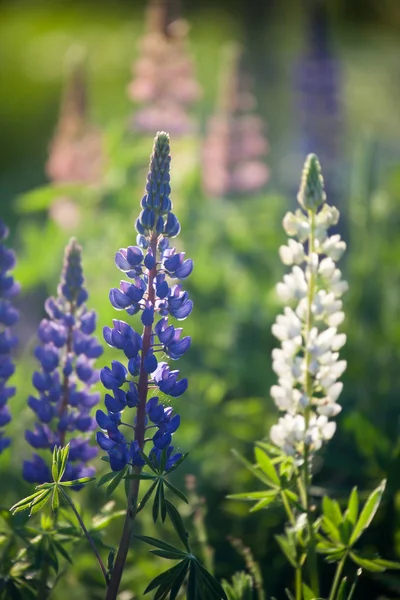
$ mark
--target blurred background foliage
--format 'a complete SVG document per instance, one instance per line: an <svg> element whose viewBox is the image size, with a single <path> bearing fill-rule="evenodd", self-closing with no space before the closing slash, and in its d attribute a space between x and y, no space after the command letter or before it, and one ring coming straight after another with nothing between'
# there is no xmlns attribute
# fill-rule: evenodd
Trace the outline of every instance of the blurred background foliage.
<svg viewBox="0 0 400 600"><path fill-rule="evenodd" d="M120 281L113 259L116 249L135 243L134 220L138 213L152 141L160 123L165 130L177 129L172 138L172 198L183 229L177 245L195 260L195 271L188 284L196 309L184 328L193 338L192 350L179 366L190 382L189 391L175 402L183 424L176 441L190 456L176 475L176 483L183 487L185 474L196 475L199 495L205 498L207 530L217 577L230 578L235 570L245 568L243 559L227 539L231 535L251 547L263 573L267 595L279 595L289 575L274 540L284 516L272 508L249 516L245 506L227 501L225 496L253 485L244 469L235 462L229 450L234 447L251 457L252 441L265 437L278 415L268 393L274 379L269 360L274 343L269 329L279 309L273 289L283 272L277 249L285 238L280 224L285 211L293 208L304 154L312 150L320 156L331 204L337 202L342 212L341 231L349 245L343 268L351 289L345 300L348 368L344 377L343 408L336 433L316 465L316 495L326 493L346 498L353 484L367 492L384 476L389 476L385 502L365 542L388 558L400 559L400 456L399 433L400 368L400 171L399 52L400 6L397 0L298 0L253 2L236 0L166 2L174 17L146 21L144 1L3 0L0 4L0 47L2 79L0 90L0 191L1 217L8 223L18 258L16 277L22 284L19 362L14 380L19 391L12 404L12 449L0 457L1 482L11 480L2 489L1 506L8 507L30 490L21 480L21 462L30 453L23 434L33 417L26 405L34 363L32 352L45 298L56 290L64 246L72 234L82 243L90 306L98 311L100 325L109 324L115 313L108 301L108 290ZM186 89L188 97L172 100L162 124L163 110L143 116L143 107L158 106L146 87L162 76L151 57L158 48L138 42L152 27L178 46L168 66L183 56L185 83L178 79L170 94ZM69 598L71 588L81 600L102 598L101 579L83 541L74 551L75 565L66 569L64 584L58 585L52 596L58 600ZM123 584L122 599L140 598L149 579L161 571L161 563L137 542L133 548ZM357 598L400 598L400 579L377 574L359 585ZM106 503L103 492L91 486L79 498L87 520ZM121 523L115 518L103 539L110 546L117 544ZM234 60L225 60L233 41L242 45ZM191 28L172 29L175 18L184 16ZM140 530L152 535L150 517L140 519ZM147 62L132 76L132 66L147 53ZM228 182L217 194L208 179ZM108 348L99 365L108 364L113 354ZM123 506L123 493L116 495L115 511ZM132 78L139 84L127 91ZM166 84L154 94L166 94Z"/></svg>

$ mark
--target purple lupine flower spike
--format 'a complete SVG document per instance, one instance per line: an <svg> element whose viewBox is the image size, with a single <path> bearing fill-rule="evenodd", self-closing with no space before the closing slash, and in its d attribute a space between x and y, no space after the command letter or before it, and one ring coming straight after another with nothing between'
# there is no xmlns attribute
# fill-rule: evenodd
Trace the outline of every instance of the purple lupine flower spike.
<svg viewBox="0 0 400 600"><path fill-rule="evenodd" d="M329 27L329 22L326 3L314 1L309 4L307 15L307 48L295 65L294 80L296 107L296 119L300 127L300 140L299 157L311 153L317 153L324 167L324 177L328 194L332 195L338 193L341 183L340 163L343 123L343 113L341 103L342 83L341 64L332 44Z"/></svg>
<svg viewBox="0 0 400 600"><path fill-rule="evenodd" d="M18 311L13 307L11 300L20 290L19 284L15 282L13 276L9 273L14 267L16 261L14 251L5 247L4 242L8 236L9 230L0 219L0 454L10 445L11 439L5 436L3 428L10 422L11 416L9 408L7 404L9 399L15 395L15 387L7 387L8 379L13 375L15 368L11 356L12 348L17 344L17 338L12 332L11 327L17 323L19 315Z"/></svg>
<svg viewBox="0 0 400 600"><path fill-rule="evenodd" d="M99 394L93 392L91 388L99 379L99 372L94 366L95 360L102 354L103 349L96 337L92 335L96 326L96 313L86 308L87 292L83 286L84 280L81 263L81 248L73 238L66 248L64 265L58 291L57 298L49 297L44 306L49 317L40 323L38 331L40 343L35 350L35 355L40 364L40 369L34 373L32 380L37 394L28 398L28 404L37 416L34 431L26 431L26 439L33 448L52 451L55 445L62 446L68 441L70 445L69 462L63 479L70 480L93 475L94 468L85 464L97 455L97 448L90 445L87 434L95 429L96 425L95 421L90 415L91 408L99 402ZM42 483L49 480L50 474L47 460L35 453L30 461L24 461L23 476L29 482Z"/></svg>
<svg viewBox="0 0 400 600"><path fill-rule="evenodd" d="M148 399L149 390L158 390L173 399L184 393L188 385L187 379L180 377L178 370L171 370L166 361L158 361L159 353L173 360L180 358L190 348L191 338L182 334L182 328L175 327L174 320L183 320L190 314L193 304L179 282L189 276L193 268L193 262L170 246L169 239L178 235L180 228L179 220L172 212L172 203L170 199L170 147L168 134L161 132L156 135L144 197L141 202L142 210L136 222L137 235L137 246L122 248L116 253L115 262L126 278L120 282L120 287L110 290L110 301L116 310L124 310L130 315L139 314L144 329L141 336L126 321L114 319L112 327L105 327L103 331L106 344L123 352L124 356L123 362L114 360L110 367L103 367L100 375L103 385L110 392L105 395L106 412L98 410L96 416L99 427L103 430L97 433L97 440L101 448L108 453L112 470L121 470L128 464L141 467L144 463L141 454L145 444L146 431L151 435L152 445L149 456L158 463L162 452L166 450L168 469L182 456L173 452L172 436L179 427L180 417L174 413L171 406L161 403L155 394ZM134 429L133 440L120 431L128 423L129 430ZM122 411L135 408L136 417L122 417Z"/></svg>

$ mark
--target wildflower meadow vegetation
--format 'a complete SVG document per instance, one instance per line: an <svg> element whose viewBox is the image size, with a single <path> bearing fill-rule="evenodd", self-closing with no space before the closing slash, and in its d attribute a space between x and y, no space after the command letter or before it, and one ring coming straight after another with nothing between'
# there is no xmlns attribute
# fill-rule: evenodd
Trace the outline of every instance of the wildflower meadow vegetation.
<svg viewBox="0 0 400 600"><path fill-rule="evenodd" d="M30 91L32 123L42 115L46 133L17 144L31 157L0 183L0 600L137 600L393 600L400 597L400 383L399 156L389 142L378 110L379 134L360 134L350 152L345 122L351 103L345 92L374 77L374 61L362 63L348 38L340 54L332 31L353 14L318 0L305 3L292 62L287 63L292 38L277 44L283 23L297 23L266 2L257 19L243 6L243 19L215 6L193 8L191 27L182 15L184 6L173 0L149 0L140 9L115 1L112 12L104 0L94 9L35 0L24 16L4 8L8 31L25 31L27 52L4 30L0 47L14 48L9 60ZM60 113L47 113L49 81ZM366 117L361 103L353 116L361 125ZM270 28L263 60L264 20ZM389 129L400 136L400 125L393 117ZM383 39L370 37L378 49ZM292 110L296 126L286 116Z"/></svg>

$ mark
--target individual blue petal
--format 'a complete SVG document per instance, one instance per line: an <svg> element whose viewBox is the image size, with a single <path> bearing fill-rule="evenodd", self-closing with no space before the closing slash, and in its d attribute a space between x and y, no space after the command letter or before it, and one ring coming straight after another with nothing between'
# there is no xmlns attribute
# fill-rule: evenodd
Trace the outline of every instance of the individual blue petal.
<svg viewBox="0 0 400 600"><path fill-rule="evenodd" d="M44 346L46 347L36 347L35 352L35 357L39 360L44 371L48 372L52 372L58 367L59 361L59 353L56 348L49 345Z"/></svg>
<svg viewBox="0 0 400 600"><path fill-rule="evenodd" d="M95 372L92 366L91 361L88 360L85 355L82 355L77 358L75 369L78 377L82 382L90 382L94 376Z"/></svg>
<svg viewBox="0 0 400 600"><path fill-rule="evenodd" d="M126 401L126 394L123 390L117 389L113 391L114 397L108 394L105 395L105 405L108 411L115 413L122 411L126 406L127 402Z"/></svg>
<svg viewBox="0 0 400 600"><path fill-rule="evenodd" d="M122 292L117 288L112 288L109 293L109 297L110 301L114 308L118 310L122 310L129 306L132 302L129 296L128 296Z"/></svg>
<svg viewBox="0 0 400 600"><path fill-rule="evenodd" d="M184 279L188 277L191 273L193 270L193 262L190 258L185 261L175 270L175 276L179 279Z"/></svg>
<svg viewBox="0 0 400 600"><path fill-rule="evenodd" d="M154 308L153 306L149 306L144 309L142 314L141 316L141 320L144 326L151 326L154 320Z"/></svg>
<svg viewBox="0 0 400 600"><path fill-rule="evenodd" d="M83 334L89 335L93 333L94 333L96 326L96 315L95 311L88 311L80 317L80 327Z"/></svg>
<svg viewBox="0 0 400 600"><path fill-rule="evenodd" d="M191 343L191 337L187 336L181 339L183 340L175 341L171 342L168 346L167 351L168 356L172 359L175 360L179 359L190 347Z"/></svg>
<svg viewBox="0 0 400 600"><path fill-rule="evenodd" d="M149 350L144 359L143 363L145 371L149 374L156 370L157 368L157 360L152 350Z"/></svg>
<svg viewBox="0 0 400 600"><path fill-rule="evenodd" d="M28 461L27 460L23 461L23 478L29 483L35 483L40 484L52 481L49 467L46 463L43 458L36 454L33 453L32 460Z"/></svg>
<svg viewBox="0 0 400 600"><path fill-rule="evenodd" d="M96 432L96 440L99 446L104 450L108 452L110 450L114 447L116 443L109 438L104 432L100 431Z"/></svg>
<svg viewBox="0 0 400 600"><path fill-rule="evenodd" d="M135 383L131 382L129 388L128 392L126 394L126 402L128 407L131 408L135 407L138 405L139 399L137 387Z"/></svg>
<svg viewBox="0 0 400 600"><path fill-rule="evenodd" d="M154 268L156 264L154 257L150 251L150 249L144 260L144 263L147 269L150 270Z"/></svg>
<svg viewBox="0 0 400 600"><path fill-rule="evenodd" d="M116 361L112 361L112 368L106 367L102 368L100 374L100 378L103 384L106 389L115 389L120 387L125 382L127 374L127 370L120 362Z"/></svg>

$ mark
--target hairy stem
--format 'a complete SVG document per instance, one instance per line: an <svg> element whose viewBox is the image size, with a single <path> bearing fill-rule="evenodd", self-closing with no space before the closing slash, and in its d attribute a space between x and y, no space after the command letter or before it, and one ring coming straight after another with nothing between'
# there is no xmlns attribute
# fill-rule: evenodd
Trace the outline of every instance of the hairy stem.
<svg viewBox="0 0 400 600"><path fill-rule="evenodd" d="M337 566L335 575L331 590L329 597L329 600L335 600L336 595L341 578L342 573L346 559L346 555L345 555L338 564Z"/></svg>
<svg viewBox="0 0 400 600"><path fill-rule="evenodd" d="M302 600L302 567L296 567L295 570L295 584L296 600ZM296 521L288 500L285 494L281 491L281 498L288 518L292 526L294 526Z"/></svg>
<svg viewBox="0 0 400 600"><path fill-rule="evenodd" d="M312 475L311 471L310 450L309 445L305 443L304 450L303 479L305 492L304 497L305 502L304 506L307 516L307 521L309 540L308 554L307 559L310 577L310 582L314 593L319 597L319 583L315 536L311 506L310 490ZM310 278L308 284L307 306L305 338L305 386L304 391L310 402L312 397L313 387L313 381L309 369L311 362L311 355L307 348L308 339L313 325L312 304L315 292L315 276L311 268L310 271ZM310 229L308 255L310 258L315 248L315 213L309 209ZM305 430L308 429L311 413L311 408L309 404L305 410Z"/></svg>
<svg viewBox="0 0 400 600"><path fill-rule="evenodd" d="M72 500L69 496L63 489L60 485L59 489L63 497L67 502L73 511L88 541L91 546L104 577L107 584L108 581L107 571L95 545L93 540L88 531Z"/></svg>
<svg viewBox="0 0 400 600"><path fill-rule="evenodd" d="M127 509L122 533L114 565L108 586L106 596L106 600L116 600L128 552L133 529L133 525L137 512L137 506L140 482L139 478L131 480L128 493ZM148 390L148 375L144 367L144 359L151 346L152 340L152 325L144 326L140 369L138 387L139 402L137 407L135 433L135 439L138 443L140 449L143 450L145 441L145 428L146 406ZM157 266L155 265L149 272L147 291L148 300L154 305L155 297L155 292L153 283L157 274ZM157 236L153 233L151 240L151 247L154 257L157 262ZM132 470L135 474L140 474L141 468L135 466Z"/></svg>

